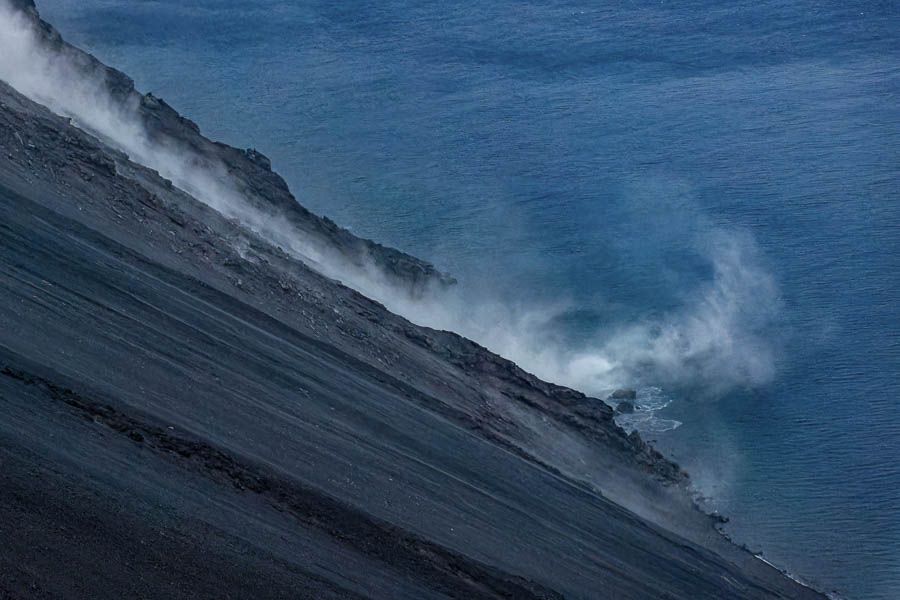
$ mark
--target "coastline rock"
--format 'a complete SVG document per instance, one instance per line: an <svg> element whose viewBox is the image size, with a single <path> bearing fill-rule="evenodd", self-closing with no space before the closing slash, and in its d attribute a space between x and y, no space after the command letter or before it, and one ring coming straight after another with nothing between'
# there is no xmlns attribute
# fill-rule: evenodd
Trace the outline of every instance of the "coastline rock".
<svg viewBox="0 0 900 600"><path fill-rule="evenodd" d="M615 414L633 414L635 411L635 407L632 402L627 400L623 400L616 405L615 410Z"/></svg>
<svg viewBox="0 0 900 600"><path fill-rule="evenodd" d="M609 399L614 400L635 400L637 396L636 391L632 389L616 389L609 397Z"/></svg>

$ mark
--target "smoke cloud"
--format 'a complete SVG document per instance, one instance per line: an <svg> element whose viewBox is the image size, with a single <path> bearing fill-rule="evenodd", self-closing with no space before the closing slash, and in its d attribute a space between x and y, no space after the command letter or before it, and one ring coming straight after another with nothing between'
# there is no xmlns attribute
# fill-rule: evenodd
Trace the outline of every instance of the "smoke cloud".
<svg viewBox="0 0 900 600"><path fill-rule="evenodd" d="M457 331L480 342L542 378L600 396L616 388L629 386L702 387L715 392L723 392L735 387L757 387L770 382L775 373L777 342L766 337L781 309L780 293L773 277L763 266L759 251L748 235L718 230L698 241L698 246L712 265L713 279L687 295L682 310L626 326L609 325L606 332L577 350L570 350L558 336L548 335L561 315L571 307L564 303L541 307L531 306L511 307L507 304L480 301L475 303L461 297L436 299L403 308L413 319ZM458 310L447 309L455 303Z"/></svg>

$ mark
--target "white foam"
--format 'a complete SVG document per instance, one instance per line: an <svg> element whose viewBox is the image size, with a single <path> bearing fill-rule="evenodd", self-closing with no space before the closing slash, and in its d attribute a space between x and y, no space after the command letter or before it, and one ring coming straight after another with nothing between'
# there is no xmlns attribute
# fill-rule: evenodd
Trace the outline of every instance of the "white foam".
<svg viewBox="0 0 900 600"><path fill-rule="evenodd" d="M755 557L779 572L793 581L804 587L817 591L814 587L805 582L785 569L781 568L764 558L758 554L754 554ZM835 592L831 592L824 594L831 600L847 600Z"/></svg>
<svg viewBox="0 0 900 600"><path fill-rule="evenodd" d="M656 416L657 412L669 406L673 401L672 397L664 393L662 388L651 386L637 390L636 398L633 403L634 407L634 413L616 415L615 422L629 433L636 430L643 434L656 434L673 430L680 426L682 422L672 419L667 419Z"/></svg>

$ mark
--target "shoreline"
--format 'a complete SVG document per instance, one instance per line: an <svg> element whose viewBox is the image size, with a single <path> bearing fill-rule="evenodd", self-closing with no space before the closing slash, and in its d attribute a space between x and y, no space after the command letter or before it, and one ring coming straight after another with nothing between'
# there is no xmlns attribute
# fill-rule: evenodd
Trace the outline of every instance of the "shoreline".
<svg viewBox="0 0 900 600"><path fill-rule="evenodd" d="M805 581L801 578L793 574L789 570L780 567L764 558L761 554L755 555L758 559L797 583L827 597L830 600L851 600L835 591L830 592L826 592L817 588L812 584Z"/></svg>

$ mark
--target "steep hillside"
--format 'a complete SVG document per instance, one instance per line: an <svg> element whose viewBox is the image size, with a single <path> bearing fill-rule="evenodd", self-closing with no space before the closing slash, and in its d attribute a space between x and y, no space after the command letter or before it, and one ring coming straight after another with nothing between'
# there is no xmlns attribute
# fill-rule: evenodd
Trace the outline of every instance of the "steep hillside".
<svg viewBox="0 0 900 600"><path fill-rule="evenodd" d="M637 437L624 435L604 402L540 380L456 334L419 327L321 272L232 215L224 215L97 137L0 82L0 393L0 593L12 598L83 597L533 598L820 598L716 534L713 520L694 509L686 489L688 476ZM165 103L135 91L130 79L65 44L27 0L19 0L51 49L77 55L86 75L102 69L112 96L139 115L154 144L189 151L199 170L221 166L248 206L284 218L323 253L338 252L352 264L375 267L412 296L426 285L451 285L451 280L420 260L356 237L301 208L262 155L211 142Z"/></svg>

